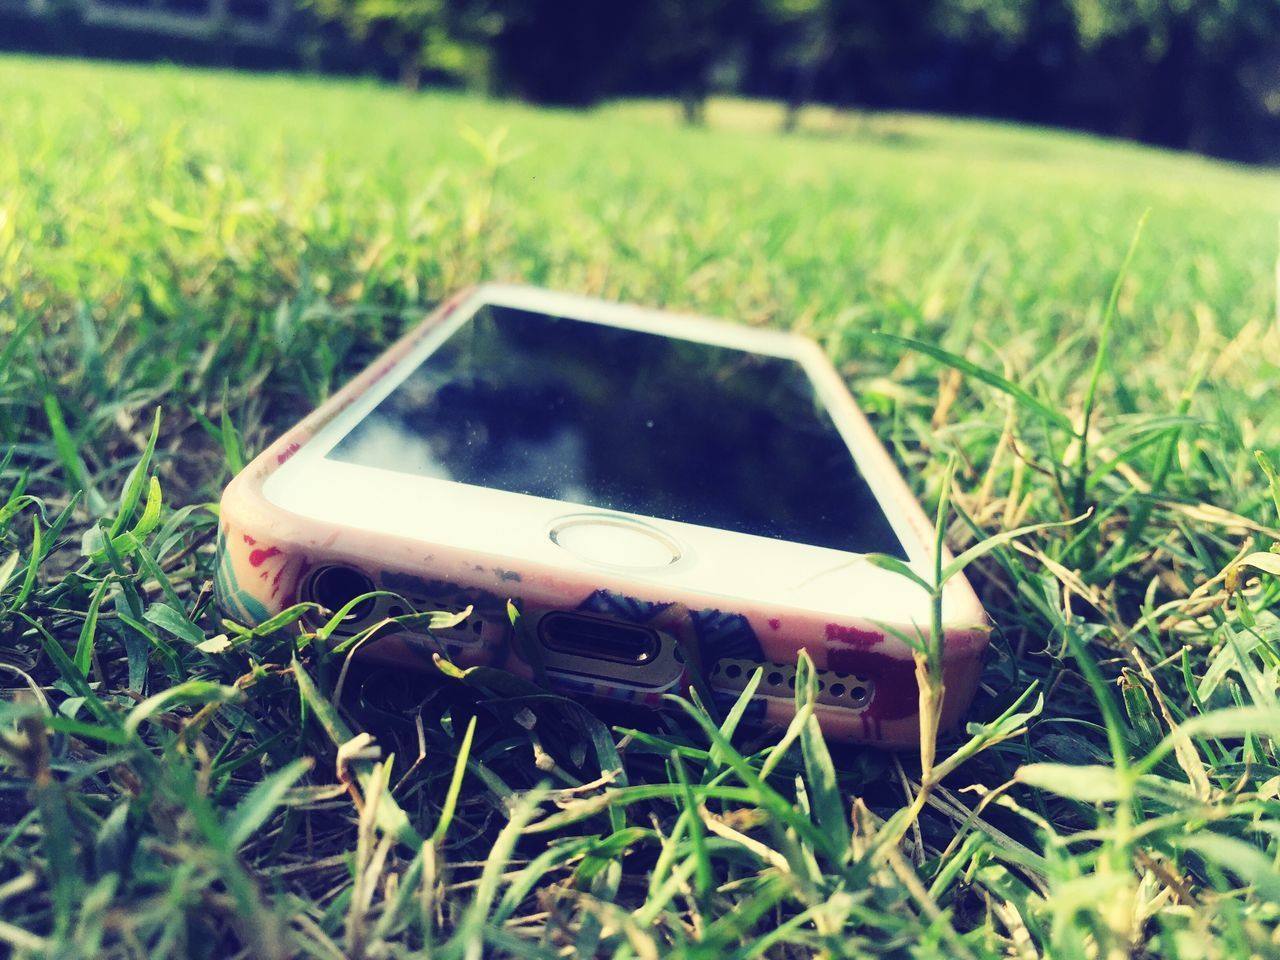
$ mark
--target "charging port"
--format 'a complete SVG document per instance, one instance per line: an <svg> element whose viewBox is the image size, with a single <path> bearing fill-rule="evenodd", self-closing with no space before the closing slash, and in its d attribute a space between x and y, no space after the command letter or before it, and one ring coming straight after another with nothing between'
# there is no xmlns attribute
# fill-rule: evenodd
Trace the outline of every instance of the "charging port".
<svg viewBox="0 0 1280 960"><path fill-rule="evenodd" d="M656 657L660 649L660 640L657 632L645 627L577 613L553 612L542 617L538 630L539 641L548 649L562 654L637 666L649 663Z"/></svg>

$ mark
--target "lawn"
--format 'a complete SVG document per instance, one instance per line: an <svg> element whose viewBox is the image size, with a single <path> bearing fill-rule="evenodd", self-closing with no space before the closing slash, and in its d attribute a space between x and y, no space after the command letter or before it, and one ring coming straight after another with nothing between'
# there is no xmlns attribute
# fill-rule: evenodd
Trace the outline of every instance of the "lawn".
<svg viewBox="0 0 1280 960"><path fill-rule="evenodd" d="M785 138L769 105L714 102L708 130L682 128L670 103L624 103L580 114L354 82L5 58L0 60L0 701L0 942L22 957L117 957L668 956L1228 957L1273 954L1280 932L1280 620L1280 488L1255 450L1280 458L1280 349L1275 300L1280 184L1276 174L1053 131L917 116L814 114ZM692 712L636 731L615 719L548 731L557 704L514 705L467 680L343 673L341 659L295 624L255 633L221 621L210 600L218 494L234 470L452 290L483 278L514 280L805 331L828 348L926 505L942 505L952 550L990 544L967 570L998 626L970 730L938 742L935 758L823 743L812 729L715 731Z"/></svg>

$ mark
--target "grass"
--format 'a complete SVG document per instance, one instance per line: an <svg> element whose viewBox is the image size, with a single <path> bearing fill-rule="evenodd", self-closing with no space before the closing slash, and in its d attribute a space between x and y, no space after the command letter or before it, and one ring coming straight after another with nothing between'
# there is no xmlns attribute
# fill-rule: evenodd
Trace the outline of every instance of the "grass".
<svg viewBox="0 0 1280 960"><path fill-rule="evenodd" d="M777 136L769 106L717 102L707 131L678 127L672 105L632 102L580 115L346 82L0 58L0 728L0 941L18 957L669 956L1229 957L1275 953L1280 912L1280 619L1280 484L1263 469L1280 442L1274 288L1279 193L1275 174L1056 132L925 117L813 114L797 136ZM957 554L976 546L968 569L998 626L969 733L903 755L825 744L812 724L765 732L718 728L691 704L657 727L609 726L559 698L516 703L450 677L408 685L382 673L347 673L319 636L222 623L209 603L217 496L231 473L450 290L482 278L509 279L805 330L831 351Z"/></svg>

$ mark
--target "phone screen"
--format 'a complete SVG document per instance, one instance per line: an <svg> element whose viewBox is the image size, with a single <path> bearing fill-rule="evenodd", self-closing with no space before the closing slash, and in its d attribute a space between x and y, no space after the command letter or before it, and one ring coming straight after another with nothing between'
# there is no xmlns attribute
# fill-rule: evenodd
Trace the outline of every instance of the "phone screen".
<svg viewBox="0 0 1280 960"><path fill-rule="evenodd" d="M879 552L907 558L904 550L802 366L796 361L726 347L488 304L477 311L337 443L327 456L341 461L595 507L852 552Z"/></svg>

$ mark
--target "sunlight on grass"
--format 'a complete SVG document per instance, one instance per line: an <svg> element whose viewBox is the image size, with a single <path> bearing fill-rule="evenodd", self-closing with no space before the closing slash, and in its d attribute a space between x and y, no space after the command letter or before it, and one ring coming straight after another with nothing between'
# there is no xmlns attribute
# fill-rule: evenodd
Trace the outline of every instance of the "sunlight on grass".
<svg viewBox="0 0 1280 960"><path fill-rule="evenodd" d="M1086 136L945 118L809 110L797 135L779 136L780 106L716 100L704 130L681 127L673 104L629 101L580 114L335 80L0 58L0 784L0 942L20 956L561 956L906 956L1266 956L1277 930L1280 619L1280 489L1270 477L1280 441L1280 349L1275 334L1276 175ZM797 721L790 730L756 730L682 702L662 721L596 716L563 697L531 699L484 672L417 678L351 666L294 608L266 630L222 620L211 605L217 495L235 468L339 385L448 292L483 278L519 281L801 330L819 339L839 364L912 484L932 508L999 626L969 730L910 755L826 743L811 717L811 665L798 664ZM1125 253L1144 214L1146 226L1125 271ZM937 651L920 642L923 677Z"/></svg>

